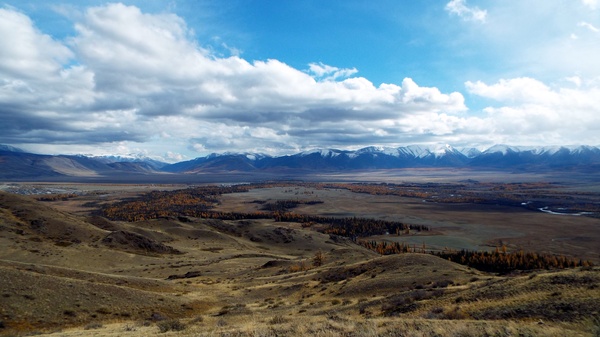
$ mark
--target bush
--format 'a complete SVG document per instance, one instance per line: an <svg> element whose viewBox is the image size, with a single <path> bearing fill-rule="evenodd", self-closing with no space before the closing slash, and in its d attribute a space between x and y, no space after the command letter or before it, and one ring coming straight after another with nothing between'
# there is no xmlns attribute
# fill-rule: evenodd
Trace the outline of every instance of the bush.
<svg viewBox="0 0 600 337"><path fill-rule="evenodd" d="M273 325L278 324L282 324L287 322L287 319L280 315L275 315L269 322L269 324Z"/></svg>
<svg viewBox="0 0 600 337"><path fill-rule="evenodd" d="M455 283L451 280L446 279L438 281L437 281L433 283L432 288L445 288L449 286L449 285L453 285Z"/></svg>
<svg viewBox="0 0 600 337"><path fill-rule="evenodd" d="M138 329L135 326L127 324L124 328L124 331L129 332L135 331Z"/></svg>
<svg viewBox="0 0 600 337"><path fill-rule="evenodd" d="M309 270L305 262L303 261L302 261L298 264L296 264L289 267L289 272L292 273Z"/></svg>
<svg viewBox="0 0 600 337"><path fill-rule="evenodd" d="M324 264L325 258L324 254L320 251L316 252L314 257L313 258L313 266L318 267Z"/></svg>
<svg viewBox="0 0 600 337"><path fill-rule="evenodd" d="M77 315L75 311L71 310L64 310L63 313L66 316L72 317L76 317Z"/></svg>
<svg viewBox="0 0 600 337"><path fill-rule="evenodd" d="M459 307L457 306L452 309L448 310L444 310L444 311L441 318L443 319L458 320L462 320L469 319L471 318L469 314Z"/></svg>
<svg viewBox="0 0 600 337"><path fill-rule="evenodd" d="M157 325L159 329L160 332L163 333L170 331L182 331L186 329L186 325L178 320L174 319L172 320L166 320L158 322Z"/></svg>
<svg viewBox="0 0 600 337"><path fill-rule="evenodd" d="M103 325L101 323L97 322L92 322L88 324L84 327L84 330L98 329L103 327Z"/></svg>

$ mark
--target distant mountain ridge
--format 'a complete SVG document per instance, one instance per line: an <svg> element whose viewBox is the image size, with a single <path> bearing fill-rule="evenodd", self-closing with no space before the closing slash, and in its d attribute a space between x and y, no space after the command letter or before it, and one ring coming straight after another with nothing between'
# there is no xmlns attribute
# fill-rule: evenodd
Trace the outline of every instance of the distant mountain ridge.
<svg viewBox="0 0 600 337"><path fill-rule="evenodd" d="M461 168L534 171L539 170L577 169L596 172L600 170L600 148L593 146L548 146L542 147L495 145L482 151L475 148L455 148L448 144L430 145L414 145L399 147L380 147L372 146L355 150L317 149L289 155L276 156L254 153L230 153L214 154L172 164L168 164L141 156L106 156L98 157L79 155L44 155L28 153L12 146L0 145L0 179L20 179L67 176L72 177L108 177L126 174L132 175L224 173L231 172L304 173L329 171L393 169L408 168Z"/></svg>
<svg viewBox="0 0 600 337"><path fill-rule="evenodd" d="M22 149L7 145L0 144L0 151L11 152L26 152L22 150Z"/></svg>
<svg viewBox="0 0 600 337"><path fill-rule="evenodd" d="M286 169L311 170L346 170L439 167L462 167L506 169L511 168L547 169L580 166L592 166L600 165L600 148L592 146L550 146L542 147L495 145L483 151L476 148L455 148L447 144L430 146L416 145L395 148L370 146L358 150L318 149L306 151L291 155L278 156L250 153L237 153L211 154L207 156L164 166L161 170L176 173L196 173L216 170L221 171L245 171Z"/></svg>
<svg viewBox="0 0 600 337"><path fill-rule="evenodd" d="M64 177L76 177L85 178L106 177L127 174L149 174L160 173L160 167L167 164L149 159L141 159L135 160L131 158L113 157L91 157L83 155L48 155L28 153L12 146L0 145L0 179L15 180L33 179L31 180L50 179Z"/></svg>

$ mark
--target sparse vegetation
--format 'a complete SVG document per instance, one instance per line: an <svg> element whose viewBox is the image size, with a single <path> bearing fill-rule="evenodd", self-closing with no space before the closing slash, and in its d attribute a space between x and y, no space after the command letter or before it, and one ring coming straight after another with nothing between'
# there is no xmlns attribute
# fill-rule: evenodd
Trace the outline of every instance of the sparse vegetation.
<svg viewBox="0 0 600 337"><path fill-rule="evenodd" d="M170 331L182 331L186 329L186 325L179 320L177 319L168 319L170 320L165 320L157 322L157 327L159 328L159 332L164 333Z"/></svg>
<svg viewBox="0 0 600 337"><path fill-rule="evenodd" d="M409 217L376 213L377 209L399 209L406 200L390 192L412 194L452 190L443 186L365 184L283 184L275 183L232 186L204 186L191 189L146 193L123 195L96 194L44 202L0 196L0 243L4 249L0 258L0 292L3 304L0 308L0 334L18 335L61 331L59 336L88 335L111 335L144 336L153 334L207 336L519 336L598 335L600 288L600 270L588 261L551 254L523 253L503 236L499 236L497 252L484 252L430 249L423 244L410 245L390 240L442 236L435 221L418 220L412 228ZM492 189L490 193L545 189L552 185L521 184ZM144 251L144 242L174 248L176 253L155 249L151 254ZM102 207L105 217L91 217L89 207ZM418 202L422 209L448 210L444 206ZM79 203L87 208L67 211ZM335 199L342 194L349 205ZM517 270L535 268L535 273ZM363 189L360 196L351 193ZM51 207L63 207L59 213ZM130 238L118 243L120 237Z"/></svg>

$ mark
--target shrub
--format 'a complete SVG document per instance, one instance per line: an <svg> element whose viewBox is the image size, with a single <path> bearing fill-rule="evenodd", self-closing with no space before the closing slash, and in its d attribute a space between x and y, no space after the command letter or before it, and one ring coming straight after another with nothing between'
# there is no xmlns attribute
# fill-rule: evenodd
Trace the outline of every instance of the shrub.
<svg viewBox="0 0 600 337"><path fill-rule="evenodd" d="M150 320L155 322L162 321L166 320L167 318L161 314L159 313L152 313L150 317Z"/></svg>
<svg viewBox="0 0 600 337"><path fill-rule="evenodd" d="M449 286L449 285L453 285L455 283L451 280L445 279L443 280L437 281L433 283L432 287L435 288L445 288Z"/></svg>
<svg viewBox="0 0 600 337"><path fill-rule="evenodd" d="M127 324L124 328L124 331L128 332L135 331L138 329L135 326Z"/></svg>
<svg viewBox="0 0 600 337"><path fill-rule="evenodd" d="M273 325L278 324L282 324L287 322L287 319L280 315L275 315L269 322L269 324Z"/></svg>
<svg viewBox="0 0 600 337"><path fill-rule="evenodd" d="M102 307L98 309L97 308L96 313L107 315L105 314L110 314L111 312L110 310L104 307Z"/></svg>
<svg viewBox="0 0 600 337"><path fill-rule="evenodd" d="M469 314L464 311L464 310L457 306L450 310L445 310L442 315L443 320L444 319L457 320L463 320L471 318Z"/></svg>
<svg viewBox="0 0 600 337"><path fill-rule="evenodd" d="M88 324L84 327L85 330L98 329L103 327L103 325L101 323L97 322L92 322Z"/></svg>
<svg viewBox="0 0 600 337"><path fill-rule="evenodd" d="M76 317L76 312L72 310L64 310L63 313L65 316Z"/></svg>
<svg viewBox="0 0 600 337"><path fill-rule="evenodd" d="M186 329L186 325L178 320L174 319L170 320L166 320L158 322L157 325L159 329L160 332L163 333L170 331L182 331Z"/></svg>
<svg viewBox="0 0 600 337"><path fill-rule="evenodd" d="M313 266L318 267L324 264L325 258L324 254L320 251L316 252L314 257L313 258Z"/></svg>
<svg viewBox="0 0 600 337"><path fill-rule="evenodd" d="M289 272L292 273L298 272L300 271L304 271L308 270L308 267L307 267L305 262L303 261L302 261L298 264L296 264L289 267Z"/></svg>

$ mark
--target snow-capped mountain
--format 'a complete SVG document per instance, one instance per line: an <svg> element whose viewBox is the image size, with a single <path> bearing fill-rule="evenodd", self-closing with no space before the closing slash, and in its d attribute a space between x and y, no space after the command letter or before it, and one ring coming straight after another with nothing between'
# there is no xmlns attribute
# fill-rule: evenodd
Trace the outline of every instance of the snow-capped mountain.
<svg viewBox="0 0 600 337"><path fill-rule="evenodd" d="M270 159L270 156L264 154L244 152L246 153L237 153L228 152L220 154L213 153L205 157L201 157L191 160L168 165L162 168L163 171L177 173L185 172L190 173L195 173L203 171L252 171L258 169L255 163Z"/></svg>
<svg viewBox="0 0 600 337"><path fill-rule="evenodd" d="M472 147L465 147L458 149L459 152L468 158L473 158L479 156L482 152L482 151L476 148Z"/></svg>
<svg viewBox="0 0 600 337"><path fill-rule="evenodd" d="M600 164L600 148L591 146L558 146L536 147L526 147L499 145L494 145L469 161L471 166L488 166L501 168L508 167L541 167L554 168L568 166L595 165Z"/></svg>
<svg viewBox="0 0 600 337"><path fill-rule="evenodd" d="M28 153L3 144L0 148L0 178L7 179L21 179L40 180L67 177L93 178L132 174L150 174L159 173L161 167L166 164L157 161L117 157L91 157L83 155L48 155Z"/></svg>
<svg viewBox="0 0 600 337"><path fill-rule="evenodd" d="M69 176L88 177L98 176L107 177L128 174L147 175L161 173L188 174L223 172L307 173L329 171L393 169L400 168L462 168L504 170L524 170L534 172L540 170L582 170L586 172L600 172L600 148L592 146L558 146L532 147L496 145L482 151L475 148L455 148L447 144L438 145L413 145L394 148L370 146L356 150L318 149L282 156L272 156L256 153L214 153L207 156L172 164L168 164L137 156L107 156L103 157L73 156L56 156L33 154L6 146L0 146L0 178L15 179Z"/></svg>
<svg viewBox="0 0 600 337"><path fill-rule="evenodd" d="M465 148L457 149L447 144L437 145L413 145L395 148L370 146L356 150L315 149L294 154L276 157L252 154L214 154L189 161L170 165L164 168L170 172L193 172L208 171L216 169L244 171L286 169L293 169L314 171L333 170L380 169L419 167L471 167L505 169L510 168L556 168L583 165L600 165L600 148L591 146L572 146L534 147L495 145L483 151L475 148Z"/></svg>

